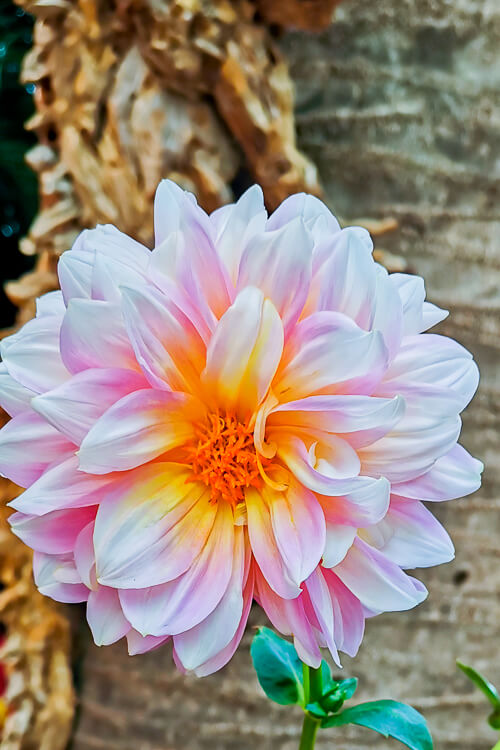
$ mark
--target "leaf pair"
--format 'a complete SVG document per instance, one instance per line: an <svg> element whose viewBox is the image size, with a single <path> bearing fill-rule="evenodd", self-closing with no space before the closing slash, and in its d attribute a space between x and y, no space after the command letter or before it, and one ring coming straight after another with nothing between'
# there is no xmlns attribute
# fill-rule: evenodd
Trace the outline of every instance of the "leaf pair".
<svg viewBox="0 0 500 750"><path fill-rule="evenodd" d="M316 694L314 702L308 702L308 688L304 686L303 666L292 644L276 635L272 630L264 627L259 629L252 643L251 654L259 682L267 696L272 700L282 705L298 704L322 728L336 727L351 724L367 727L383 735L398 740L412 750L432 750L433 746L432 740L424 718L412 707L390 700L374 701L343 709L344 702L352 697L357 687L357 679L333 680L328 664L323 660L318 676L322 682L321 695Z"/></svg>

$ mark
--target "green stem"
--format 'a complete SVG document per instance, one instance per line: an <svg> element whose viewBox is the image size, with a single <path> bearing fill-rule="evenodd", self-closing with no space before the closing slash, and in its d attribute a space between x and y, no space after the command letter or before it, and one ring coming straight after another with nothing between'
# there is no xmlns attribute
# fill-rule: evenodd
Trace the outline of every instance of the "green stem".
<svg viewBox="0 0 500 750"><path fill-rule="evenodd" d="M322 694L322 683L321 668L315 669L309 667L303 663L303 678L305 700L305 704L319 700ZM306 713L304 718L300 743L299 750L313 750L314 747L316 734L320 724L318 720L312 717L310 714Z"/></svg>
<svg viewBox="0 0 500 750"><path fill-rule="evenodd" d="M500 740L499 740L492 749L493 750L500 750Z"/></svg>

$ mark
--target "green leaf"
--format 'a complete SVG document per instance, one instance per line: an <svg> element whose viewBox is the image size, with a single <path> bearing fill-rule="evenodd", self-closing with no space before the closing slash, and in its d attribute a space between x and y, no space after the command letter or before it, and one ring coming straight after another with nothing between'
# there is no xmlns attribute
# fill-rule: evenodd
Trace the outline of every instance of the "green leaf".
<svg viewBox="0 0 500 750"><path fill-rule="evenodd" d="M341 726L351 724L363 726L378 732L387 738L391 737L401 742L412 750L433 750L433 742L424 718L421 714L411 707L391 700L382 700L362 704L346 709L342 713L328 717L322 721L322 728Z"/></svg>
<svg viewBox="0 0 500 750"><path fill-rule="evenodd" d="M489 681L473 668L464 664L457 660L457 665L466 676L477 686L490 702L494 708L500 708L500 697L497 690L494 685L489 682Z"/></svg>
<svg viewBox="0 0 500 750"><path fill-rule="evenodd" d="M342 680L338 682L338 687L344 701L350 699L354 694L357 688L358 684L358 678L348 678Z"/></svg>
<svg viewBox="0 0 500 750"><path fill-rule="evenodd" d="M496 708L494 712L492 712L488 718L488 722L491 727L496 730L500 730L500 708Z"/></svg>
<svg viewBox="0 0 500 750"><path fill-rule="evenodd" d="M269 698L280 705L304 703L303 672L302 664L292 644L276 635L273 631L266 627L262 627L258 631L253 640L251 647L251 655L260 685Z"/></svg>

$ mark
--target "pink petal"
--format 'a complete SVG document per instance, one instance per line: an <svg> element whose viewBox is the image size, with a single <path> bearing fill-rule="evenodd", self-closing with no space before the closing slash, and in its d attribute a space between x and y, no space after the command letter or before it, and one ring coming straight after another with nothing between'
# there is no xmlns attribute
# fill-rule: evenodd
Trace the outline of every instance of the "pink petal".
<svg viewBox="0 0 500 750"><path fill-rule="evenodd" d="M78 446L96 421L107 409L124 396L137 390L145 388L148 384L143 375L132 370L116 368L92 368L78 373L61 385L33 399L32 408L41 415L60 432Z"/></svg>
<svg viewBox="0 0 500 750"><path fill-rule="evenodd" d="M379 521L384 517L389 506L390 492L390 485L386 478L374 479L367 477L358 477L353 489L345 495L329 496L318 494L317 497L322 506L328 527L342 525L357 527L370 525Z"/></svg>
<svg viewBox="0 0 500 750"><path fill-rule="evenodd" d="M122 287L123 302L122 307L128 334L135 352L136 358L153 387L183 391L199 390L200 374L205 364L206 348L199 334L187 316L172 302L166 297L153 289L134 289Z"/></svg>
<svg viewBox="0 0 500 750"><path fill-rule="evenodd" d="M389 281L397 290L401 300L403 308L403 336L418 334L447 317L448 312L440 309L435 306L425 302L425 288L424 281L421 277L407 274L398 273L394 273L389 276Z"/></svg>
<svg viewBox="0 0 500 750"><path fill-rule="evenodd" d="M340 666L340 662L336 643L335 632L335 624L334 607L329 587L324 577L320 568L318 566L311 574L308 578L305 587L320 630L324 638L333 659L338 666Z"/></svg>
<svg viewBox="0 0 500 750"><path fill-rule="evenodd" d="M366 333L352 321L340 313L324 311L313 314L297 324L285 347L283 358L273 389L280 401L291 401L320 392L325 393L370 393L382 378L387 365L387 353L380 332Z"/></svg>
<svg viewBox="0 0 500 750"><path fill-rule="evenodd" d="M285 599L276 594L270 587L267 581L257 568L255 572L256 580L256 598L275 628L284 635L294 635L294 645L301 660L313 668L318 668L321 662L321 655L316 636L306 614L304 607L304 601L302 596L292 599Z"/></svg>
<svg viewBox="0 0 500 750"><path fill-rule="evenodd" d="M79 603L87 600L89 591L85 585L80 582L65 582L61 580L69 577L74 578L75 567L70 555L48 555L42 552L35 551L33 557L33 568L35 584L42 594L62 603Z"/></svg>
<svg viewBox="0 0 500 750"><path fill-rule="evenodd" d="M120 475L112 474L97 476L79 471L78 466L78 458L72 454L58 462L49 466L27 489L10 503L11 507L26 514L41 515L51 511L82 507L92 505L98 505L106 495L112 482L116 480Z"/></svg>
<svg viewBox="0 0 500 750"><path fill-rule="evenodd" d="M238 630L243 612L243 595L245 560L245 541L243 527L235 527L234 553L231 577L224 595L213 611L201 622L193 628L180 633L174 637L174 646L178 658L185 670L190 671L195 670L208 661L214 658L230 644Z"/></svg>
<svg viewBox="0 0 500 750"><path fill-rule="evenodd" d="M336 235L329 256L321 267L319 274L321 281L318 294L317 309L341 312L353 320L362 328L366 330L370 329L374 314L376 289L377 284L375 266L372 255L372 241L359 234L357 227L347 227Z"/></svg>
<svg viewBox="0 0 500 750"><path fill-rule="evenodd" d="M74 551L74 560L79 576L84 584L90 589L97 590L98 586L96 575L95 556L93 540L95 521L93 520L81 530L75 542Z"/></svg>
<svg viewBox="0 0 500 750"><path fill-rule="evenodd" d="M325 543L325 518L321 507L315 495L290 477L288 490L284 492L279 492L267 487L262 490L270 511L272 528L277 546L287 570L294 583L300 584L309 576L320 561Z"/></svg>
<svg viewBox="0 0 500 750"><path fill-rule="evenodd" d="M96 258L105 258L106 266L115 284L121 283L125 275L145 273L149 259L150 252L147 248L121 232L112 225L103 225L91 230L84 230L77 238L71 250L63 253L58 264L58 272L61 289L66 303L72 298L90 298L92 294L92 287L96 282L94 271Z"/></svg>
<svg viewBox="0 0 500 750"><path fill-rule="evenodd" d="M349 444L335 436L328 436L329 442L314 442L309 438L310 446L308 450L302 437L281 430L270 433L270 438L277 443L277 454L300 482L313 491L330 495L343 495L357 489L361 483L358 477L360 465L356 454Z"/></svg>
<svg viewBox="0 0 500 750"><path fill-rule="evenodd" d="M117 304L99 300L73 299L69 302L67 312L61 325L60 344L62 360L70 372L74 374L86 369L99 367L112 368L139 369L134 353L126 332L120 308Z"/></svg>
<svg viewBox="0 0 500 750"><path fill-rule="evenodd" d="M61 359L59 348L59 338L62 316L58 315L45 315L29 321L16 333L3 339L0 343L0 353L10 375L19 383L38 394L55 387L70 377Z"/></svg>
<svg viewBox="0 0 500 750"><path fill-rule="evenodd" d="M463 410L469 402L477 389L479 373L470 353L456 342L446 337L433 334L423 334L405 338L400 350L387 372L382 383L377 388L377 395L390 396L398 393L403 395L409 407L438 416L438 412L443 416L455 414Z"/></svg>
<svg viewBox="0 0 500 750"><path fill-rule="evenodd" d="M35 550L53 555L68 553L72 551L80 531L95 517L96 507L88 507L84 508L49 512L42 516L33 516L17 512L10 515L8 520L13 532L28 546Z"/></svg>
<svg viewBox="0 0 500 750"><path fill-rule="evenodd" d="M243 593L243 609L239 624L236 632L229 644L216 655L194 670L196 676L201 677L207 676L219 670L227 664L234 654L243 636L253 600L254 580L253 571L250 571Z"/></svg>
<svg viewBox="0 0 500 750"><path fill-rule="evenodd" d="M297 322L307 297L311 275L313 239L301 219L297 218L277 231L269 231L253 237L243 254L240 264L237 286L238 292L248 286L257 286L274 305L281 317L286 335Z"/></svg>
<svg viewBox="0 0 500 750"><path fill-rule="evenodd" d="M274 231L284 226L299 216L312 233L316 241L323 239L323 236L331 237L340 231L340 227L336 219L325 204L319 199L314 196L304 193L299 193L290 196L284 200L272 214L268 220L267 227L268 231ZM320 234L315 228L320 222L321 226Z"/></svg>
<svg viewBox="0 0 500 750"><path fill-rule="evenodd" d="M189 481L189 468L179 464L154 463L144 467L127 476L113 488L98 510L94 534L94 541L97 566L97 576L99 583L117 588L142 588L164 583L178 577L187 570L204 547L213 526L217 508L210 500L210 494L204 485Z"/></svg>
<svg viewBox="0 0 500 750"><path fill-rule="evenodd" d="M445 418L439 415L425 416L406 414L390 433L371 445L359 451L363 473L373 476L384 476L392 482L406 482L428 471L437 459L450 451L459 437L462 422L458 416Z"/></svg>
<svg viewBox="0 0 500 750"><path fill-rule="evenodd" d="M212 239L213 232L208 216L196 203L195 197L183 192L169 180L163 180L158 187L155 199L155 250L175 232L183 238L172 259L165 259L171 270L167 275L174 277L184 288L189 297L199 300L202 305L204 300L217 319L224 313L231 301L230 291L232 286L227 272L215 249Z"/></svg>
<svg viewBox="0 0 500 750"><path fill-rule="evenodd" d="M224 206L210 214L210 221L214 228L215 244L219 256L227 269L232 282L236 285L241 256L253 236L264 231L267 219L267 212L264 205L262 189L257 185L253 185L241 196L235 204Z"/></svg>
<svg viewBox="0 0 500 750"><path fill-rule="evenodd" d="M126 635L128 647L128 652L129 656L139 655L155 649L169 640L169 636L143 636L136 631L132 629Z"/></svg>
<svg viewBox="0 0 500 750"><path fill-rule="evenodd" d="M357 528L351 526L338 524L327 520L326 527L326 538L322 564L326 568L332 568L338 564L344 559L354 540L357 535Z"/></svg>
<svg viewBox="0 0 500 750"><path fill-rule="evenodd" d="M335 641L338 649L352 657L356 655L361 644L364 632L365 617L361 603L332 571L323 569L322 573L328 585L334 609Z"/></svg>
<svg viewBox="0 0 500 750"><path fill-rule="evenodd" d="M273 528L270 506L272 495L263 489L261 492L253 488L246 488L245 497L248 520L248 533L253 554L263 575L273 590L281 597L288 599L294 598L300 594L300 580L293 580L294 570L289 569L278 544ZM299 544L297 536L292 536L291 540L297 548ZM286 530L282 529L280 542L283 548L283 538ZM265 501L269 494L270 500ZM290 539L287 544L290 546Z"/></svg>
<svg viewBox="0 0 500 750"><path fill-rule="evenodd" d="M194 435L193 420L199 419L203 413L198 402L186 394L150 389L143 389L125 396L108 409L98 420L87 434L82 442L78 453L81 469L89 473L102 474L113 471L121 471L136 467L151 460L165 452L183 444Z"/></svg>
<svg viewBox="0 0 500 750"><path fill-rule="evenodd" d="M283 347L283 327L278 313L270 300L266 299L261 291L253 287L248 287L239 293L234 303L222 317L218 324L207 351L207 364L202 377L205 384L219 404L225 409L237 408L240 415L243 419L253 412L265 396L279 363Z"/></svg>
<svg viewBox="0 0 500 750"><path fill-rule="evenodd" d="M411 480L393 485L392 491L395 495L427 501L439 501L455 499L472 493L480 487L483 464L474 458L461 446L456 444L448 453L437 460L429 471Z"/></svg>
<svg viewBox="0 0 500 750"><path fill-rule="evenodd" d="M228 503L219 503L215 522L204 548L187 572L166 584L138 590L128 589L121 590L120 597L124 612L134 628L144 635L175 635L196 626L212 612L220 601L226 590L231 576L234 551L234 524L232 511Z"/></svg>
<svg viewBox="0 0 500 750"><path fill-rule="evenodd" d="M0 431L0 472L17 484L23 487L28 487L40 477L50 464L56 461L62 461L74 453L76 447L60 434L40 416L33 412L26 412L10 420Z"/></svg>
<svg viewBox="0 0 500 750"><path fill-rule="evenodd" d="M9 416L13 417L31 410L31 400L36 393L17 382L9 373L3 361L0 365L0 407L6 411Z"/></svg>
<svg viewBox="0 0 500 750"><path fill-rule="evenodd" d="M343 561L334 569L335 574L360 601L366 607L374 612L391 611L400 611L410 609L423 601L427 595L425 588L422 584L404 573L399 567L389 560L381 553L358 538L350 549Z"/></svg>
<svg viewBox="0 0 500 750"><path fill-rule="evenodd" d="M95 591L90 591L87 606L87 619L95 642L97 646L109 645L119 640L126 635L130 631L131 627L123 614L118 595L118 592L114 589L101 586Z"/></svg>
<svg viewBox="0 0 500 750"><path fill-rule="evenodd" d="M452 541L443 527L432 514L421 502L392 498L390 508L385 518L378 524L362 530L361 535L365 541L383 552L384 556L402 568L429 567L451 561L454 557L454 549Z"/></svg>
<svg viewBox="0 0 500 750"><path fill-rule="evenodd" d="M401 417L404 411L404 399L397 396L392 399L384 399L367 396L337 395L326 395L324 396L312 396L278 405L272 410L267 418L267 425L270 430L274 426L315 428L323 431L345 435L345 439L357 448L375 441L391 430Z"/></svg>
<svg viewBox="0 0 500 750"><path fill-rule="evenodd" d="M59 321L65 313L66 309L62 293L60 290L49 292L37 298L35 302L36 306L36 317L39 318L43 316L50 315L58 316Z"/></svg>

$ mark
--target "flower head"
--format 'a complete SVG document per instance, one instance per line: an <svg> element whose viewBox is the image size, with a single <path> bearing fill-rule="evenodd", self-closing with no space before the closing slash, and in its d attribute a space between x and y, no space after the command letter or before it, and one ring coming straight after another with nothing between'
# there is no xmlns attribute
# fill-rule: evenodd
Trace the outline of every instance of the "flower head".
<svg viewBox="0 0 500 750"><path fill-rule="evenodd" d="M97 644L108 644L126 636L131 654L144 652L171 638L177 665L204 676L228 662L241 639L252 600L256 599L280 632L293 635L300 657L313 667L320 663L320 647L327 647L338 662L338 649L354 656L360 644L367 615L412 608L426 597L425 587L403 570L450 561L454 552L449 536L422 502L447 500L470 493L479 486L482 466L457 444L461 412L477 389L478 371L469 353L453 340L424 332L447 314L426 301L421 277L388 273L373 261L370 236L361 228L342 229L323 203L309 195L292 195L268 219L259 187L250 188L238 202L207 215L190 195L167 180L159 185L155 203L155 247L153 252L107 225L83 232L58 264L61 290L39 298L36 318L1 343L0 403L13 418L0 432L0 471L26 489L12 504L17 511L10 519L14 532L34 549L34 576L41 592L63 602L87 601L87 617Z"/></svg>

